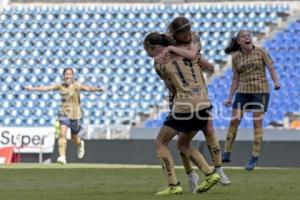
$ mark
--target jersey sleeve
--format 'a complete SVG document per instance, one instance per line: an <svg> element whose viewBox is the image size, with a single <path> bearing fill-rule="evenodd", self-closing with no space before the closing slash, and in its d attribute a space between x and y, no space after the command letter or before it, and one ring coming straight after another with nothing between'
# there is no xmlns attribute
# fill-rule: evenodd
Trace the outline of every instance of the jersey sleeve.
<svg viewBox="0 0 300 200"><path fill-rule="evenodd" d="M269 54L264 48L260 48L260 50L262 57L263 60L266 65L272 65L273 63L273 61Z"/></svg>
<svg viewBox="0 0 300 200"><path fill-rule="evenodd" d="M56 84L50 87L52 88L50 89L55 90L61 90L62 86L62 84Z"/></svg>
<svg viewBox="0 0 300 200"><path fill-rule="evenodd" d="M175 89L171 81L171 78L168 72L167 71L168 64L164 65L159 64L155 64L155 70L158 75L160 78L162 80L169 91L170 92L174 94L176 90Z"/></svg>
<svg viewBox="0 0 300 200"><path fill-rule="evenodd" d="M199 50L198 50L200 54L202 47L202 46L200 38L197 34L198 33L193 32L192 35L192 40L191 44L197 46Z"/></svg>
<svg viewBox="0 0 300 200"><path fill-rule="evenodd" d="M160 78L160 79L165 80L167 80L167 75L165 69L165 67L163 65L155 63L154 68L157 74Z"/></svg>
<svg viewBox="0 0 300 200"><path fill-rule="evenodd" d="M83 84L79 83L81 82L76 82L76 90L84 90L84 88Z"/></svg>

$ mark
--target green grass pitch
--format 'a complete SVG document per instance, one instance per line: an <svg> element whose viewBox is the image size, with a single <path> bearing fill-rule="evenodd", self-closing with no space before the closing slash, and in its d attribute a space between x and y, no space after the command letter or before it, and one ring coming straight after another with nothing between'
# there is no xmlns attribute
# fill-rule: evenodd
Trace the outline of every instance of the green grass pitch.
<svg viewBox="0 0 300 200"><path fill-rule="evenodd" d="M68 164L63 166L56 164L43 165L33 164L18 164L14 165L0 165L0 200L143 200L170 199L175 200L179 199L198 200L300 200L300 169L278 169L260 168L256 169L252 172L248 172L243 169L237 168L225 168L225 172L231 178L232 184L228 186L217 185L205 194L191 194L188 190L188 184L186 176L182 168L177 168L176 170L178 177L182 184L184 191L182 195L169 196L159 197L154 195L157 190L166 186L166 182L161 171L160 167L142 166L108 165L86 164Z"/></svg>

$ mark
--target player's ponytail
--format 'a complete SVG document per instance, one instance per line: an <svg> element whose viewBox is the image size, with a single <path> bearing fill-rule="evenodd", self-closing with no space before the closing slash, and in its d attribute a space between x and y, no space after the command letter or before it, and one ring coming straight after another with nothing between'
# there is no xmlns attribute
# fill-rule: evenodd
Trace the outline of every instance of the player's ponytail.
<svg viewBox="0 0 300 200"><path fill-rule="evenodd" d="M155 49L153 48L157 45L166 46L174 45L172 41L169 37L164 34L161 34L157 32L153 32L149 34L148 34L145 39L144 42L144 47L146 50L149 49Z"/></svg>
<svg viewBox="0 0 300 200"><path fill-rule="evenodd" d="M165 46L176 45L172 39L170 38L165 34L161 34L162 40L162 44L163 42L162 46Z"/></svg>
<svg viewBox="0 0 300 200"><path fill-rule="evenodd" d="M237 42L238 39L241 31L240 31L234 36L233 36L229 42L228 46L226 47L224 51L226 54L230 54L232 53L240 50L240 46Z"/></svg>

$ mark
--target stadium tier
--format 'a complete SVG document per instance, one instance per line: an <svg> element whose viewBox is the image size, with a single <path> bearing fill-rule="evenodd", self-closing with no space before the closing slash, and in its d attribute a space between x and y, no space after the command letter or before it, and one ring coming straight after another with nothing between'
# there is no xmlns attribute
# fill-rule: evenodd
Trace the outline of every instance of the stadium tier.
<svg viewBox="0 0 300 200"><path fill-rule="evenodd" d="M285 5L273 5L267 4L249 5L241 4L205 6L201 4L184 4L166 5L162 4L127 6L116 6L112 7L99 4L95 6L7 6L2 8L0 12L0 85L1 89L0 124L7 126L46 126L53 125L59 110L60 100L60 95L55 92L41 93L24 91L23 86L28 85L46 85L62 82L62 70L66 67L71 67L75 69L77 79L89 85L105 87L107 92L100 94L92 93L82 93L82 105L85 123L96 124L118 124L124 121L133 120L140 113L148 113L151 105L156 105L161 103L166 94L165 89L153 69L153 63L144 52L142 42L146 34L151 31L157 31L164 32L169 22L177 16L184 15L193 21L193 29L200 33L203 46L203 54L210 60L217 62L227 62L227 56L222 52L233 32L242 29L249 29L256 33L263 33L269 24L276 23L280 14L289 12L289 7ZM298 23L282 34L285 40L280 36L266 44L275 58L276 66L283 66L279 74L284 74L286 70L290 70L294 67L285 60L291 57L290 53L280 53L279 45L286 49L288 44L292 44L290 33L297 31ZM230 82L230 73L226 72L224 76L216 79L209 86L211 92L215 94L215 102L219 102L224 99ZM277 119L283 115L286 107L281 107L282 111L271 109L281 103L273 98L267 120ZM145 126L150 127L161 123L162 115L160 122L154 123L146 121ZM226 122L216 120L216 126L224 126ZM288 95L284 88L278 95Z"/></svg>

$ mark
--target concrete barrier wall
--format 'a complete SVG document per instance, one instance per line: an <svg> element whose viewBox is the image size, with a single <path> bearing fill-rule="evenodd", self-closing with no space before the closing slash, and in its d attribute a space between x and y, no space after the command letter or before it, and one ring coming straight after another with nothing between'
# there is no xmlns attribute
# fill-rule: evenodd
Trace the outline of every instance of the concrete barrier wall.
<svg viewBox="0 0 300 200"><path fill-rule="evenodd" d="M155 147L153 140L154 139L159 129L133 129L131 132L131 139L127 140L94 140L86 141L86 156L81 160L77 159L75 145L68 141L67 160L68 162L77 163L108 163L131 164L159 164L156 156ZM265 139L263 143L262 152L260 157L258 166L267 167L300 167L300 158L299 154L300 150L300 131L273 130L265 130ZM232 154L232 162L229 164L224 165L226 166L244 166L251 154L253 133L251 129L241 129L240 133L234 146L234 150ZM210 162L211 160L205 143L202 138L202 134L198 134L197 140L193 141L192 145L199 149ZM170 148L176 164L181 166L181 161L176 146L176 140L173 140L170 145ZM221 147L223 148L226 131L224 130L216 130L220 139ZM57 147L55 147L55 151L52 155L52 161L55 162L57 157ZM148 139L142 139L146 137Z"/></svg>
<svg viewBox="0 0 300 200"><path fill-rule="evenodd" d="M263 140L266 141L299 141L300 143L300 130L275 129L264 129L264 133ZM132 128L130 131L130 139L154 139L158 133L160 129L158 128ZM242 128L238 130L238 131L236 139L238 141L252 141L253 137L253 129L248 129ZM224 141L226 137L227 131L227 129L215 129L215 131L220 141ZM202 133L200 132L196 135L195 139L204 141L205 139Z"/></svg>

